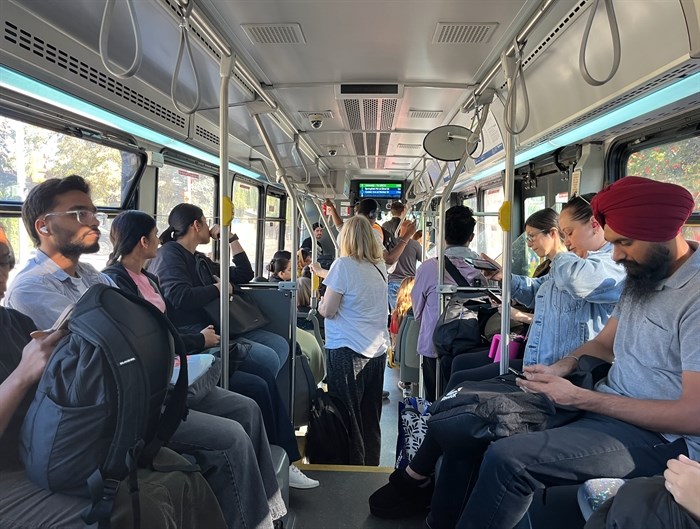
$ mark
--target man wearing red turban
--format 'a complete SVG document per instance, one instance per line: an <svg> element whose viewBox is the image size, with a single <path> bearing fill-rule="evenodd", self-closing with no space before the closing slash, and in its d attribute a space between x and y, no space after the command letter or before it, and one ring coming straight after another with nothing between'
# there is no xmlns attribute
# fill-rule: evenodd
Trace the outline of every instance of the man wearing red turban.
<svg viewBox="0 0 700 529"><path fill-rule="evenodd" d="M625 292L601 333L551 366L525 366L525 377L516 383L527 391L543 393L557 404L576 407L582 411L580 418L567 425L552 430L516 435L492 442L483 458L477 480L468 498L461 499L463 507L457 529L513 528L527 511L535 490L546 486L581 483L597 476L628 478L663 474L668 460L683 454L700 461L700 254L697 242L683 240L680 230L694 208L693 198L684 187L628 176L598 194L591 203L596 219L604 228L606 239L614 245L613 259L628 270ZM607 378L591 390L580 388L563 378L578 366L583 354L613 362ZM446 450L435 493L455 475L466 481L469 457Z"/></svg>
<svg viewBox="0 0 700 529"><path fill-rule="evenodd" d="M631 239L650 242L663 242L672 240L676 237L694 209L694 201L690 192L678 185L656 181L636 176L628 176L612 184L596 195L591 203L595 217L603 228L607 225L618 234Z"/></svg>

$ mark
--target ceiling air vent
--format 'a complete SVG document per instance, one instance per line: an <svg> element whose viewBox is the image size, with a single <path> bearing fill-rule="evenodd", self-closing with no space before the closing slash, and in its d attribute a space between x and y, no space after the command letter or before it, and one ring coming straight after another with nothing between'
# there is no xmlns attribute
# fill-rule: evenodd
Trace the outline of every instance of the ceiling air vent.
<svg viewBox="0 0 700 529"><path fill-rule="evenodd" d="M408 115L409 118L422 119L434 119L440 117L443 111L441 110L424 110L410 109Z"/></svg>
<svg viewBox="0 0 700 529"><path fill-rule="evenodd" d="M422 144L416 144L398 143L397 146L398 149L412 149L410 150L416 149L420 149L422 148Z"/></svg>
<svg viewBox="0 0 700 529"><path fill-rule="evenodd" d="M280 23L278 24L272 23L270 24L241 24L241 26L250 40L254 44L305 44L306 42L301 27L298 23Z"/></svg>
<svg viewBox="0 0 700 529"><path fill-rule="evenodd" d="M438 22L432 42L436 44L480 44L487 43L498 26L498 23L475 23L461 22L457 23L443 22Z"/></svg>
<svg viewBox="0 0 700 529"><path fill-rule="evenodd" d="M350 84L341 84L335 86L335 91L336 99L374 98L388 99L391 98L395 99L402 98L403 94L403 85L399 84L375 83L354 83Z"/></svg>

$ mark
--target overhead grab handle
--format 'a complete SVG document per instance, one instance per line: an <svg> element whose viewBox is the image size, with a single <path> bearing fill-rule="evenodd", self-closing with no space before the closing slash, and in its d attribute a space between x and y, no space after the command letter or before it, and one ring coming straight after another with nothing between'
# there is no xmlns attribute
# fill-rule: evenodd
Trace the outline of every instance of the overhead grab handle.
<svg viewBox="0 0 700 529"><path fill-rule="evenodd" d="M512 135L517 135L523 132L528 127L530 116L530 110L528 93L523 71L522 52L526 42L520 43L516 40L514 43L514 57L506 56L502 58L507 80L511 80L508 84L508 93L504 109L504 125L507 131ZM518 83L522 91L523 105L525 116L522 127L516 129L513 122L511 120L511 116L515 116L515 111L511 111L511 107L515 108L517 99Z"/></svg>
<svg viewBox="0 0 700 529"><path fill-rule="evenodd" d="M180 24L180 39L177 60L171 84L171 99L174 106L178 111L186 115L190 115L197 111L199 107L201 99L201 95L198 71L192 53L191 45L189 39L189 19L194 6L194 0L188 0L185 2L179 2L182 18ZM195 101L191 108L187 108L178 103L176 93L177 83L183 58L185 51L186 51L193 72L195 84Z"/></svg>
<svg viewBox="0 0 700 529"><path fill-rule="evenodd" d="M137 72L140 67L142 59L142 49L140 33L138 23L133 4L133 0L125 0L131 22L132 29L134 34L134 57L132 63L127 70L120 71L112 67L109 60L109 55L108 44L113 12L117 0L107 0L103 14L100 28L99 47L99 52L101 61L105 69L113 76L123 79L130 78Z"/></svg>
<svg viewBox="0 0 700 529"><path fill-rule="evenodd" d="M586 63L586 53L587 45L591 30L592 24L596 14L600 0L595 0L594 4L592 5L585 29L579 55L579 68L584 79L589 85L596 86L600 86L610 81L617 71L619 67L621 58L621 44L619 30L613 4L613 0L604 0L608 21L610 28L613 45L613 62L610 73L605 79L599 80L592 77L588 70Z"/></svg>

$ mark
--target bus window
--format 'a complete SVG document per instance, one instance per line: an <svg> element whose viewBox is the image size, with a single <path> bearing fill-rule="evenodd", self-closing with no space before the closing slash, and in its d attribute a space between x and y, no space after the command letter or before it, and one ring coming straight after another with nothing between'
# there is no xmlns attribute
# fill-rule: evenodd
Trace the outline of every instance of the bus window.
<svg viewBox="0 0 700 529"><path fill-rule="evenodd" d="M139 155L57 132L45 129L5 117L0 116L0 197L0 201L19 203L23 201L29 191L35 184L50 178L60 178L73 174L83 176L91 186L92 200L98 208L116 208L120 207L133 181L141 163Z"/></svg>
<svg viewBox="0 0 700 529"><path fill-rule="evenodd" d="M473 211L477 211L477 197L475 196L470 196L472 197L464 198L461 205L468 207Z"/></svg>
<svg viewBox="0 0 700 529"><path fill-rule="evenodd" d="M496 216L487 216L485 217L479 217L477 221L477 251L486 253L494 259L502 253L502 232ZM495 212L499 210L504 200L504 192L502 187L485 190L484 195L484 212Z"/></svg>
<svg viewBox="0 0 700 529"><path fill-rule="evenodd" d="M537 254L528 247L525 237L525 232L515 239L515 234L513 234L514 239L512 252L513 264L513 272L522 275L532 276L534 271L541 261ZM524 202L524 221L534 213L543 209L546 207L546 197L542 195L526 198Z"/></svg>
<svg viewBox="0 0 700 529"><path fill-rule="evenodd" d="M197 172L167 164L158 170L157 204L156 219L159 233L163 232L168 226L168 217L171 210L180 203L188 203L193 204L201 208L210 225L219 223L215 215L216 189L217 185L216 178L211 175ZM198 251L211 255L211 244L198 245Z"/></svg>
<svg viewBox="0 0 700 529"><path fill-rule="evenodd" d="M270 262L275 252L279 250L279 245L281 226L281 197L267 194L265 209L265 229L264 238L263 261L265 265ZM283 249L291 251L290 246Z"/></svg>
<svg viewBox="0 0 700 529"><path fill-rule="evenodd" d="M546 203L545 196L527 197L524 202L524 220L534 213L543 209L546 207Z"/></svg>
<svg viewBox="0 0 700 529"><path fill-rule="evenodd" d="M97 208L120 208L139 168L141 159L139 155L32 125L0 115L0 203L7 204L6 213L0 217L0 221L5 227L15 252L17 264L14 275L34 253L35 249L20 217L20 205L34 186L50 178L60 178L73 174L83 176L91 186L91 197ZM109 239L110 218L106 225L101 226L100 250L96 253L83 255L82 260L100 269L104 268L112 248Z"/></svg>
<svg viewBox="0 0 700 529"><path fill-rule="evenodd" d="M292 214L291 209L292 205L291 200L287 199L286 202L285 219L284 242L284 248L290 251L295 250L292 246L293 233L292 230Z"/></svg>
<svg viewBox="0 0 700 529"><path fill-rule="evenodd" d="M552 207L559 213L561 213L564 204L569 201L569 196L568 192L559 192L555 197L555 202Z"/></svg>
<svg viewBox="0 0 700 529"><path fill-rule="evenodd" d="M695 198L694 217L700 212L700 180L698 176L700 172L700 135L682 140L654 146L634 152L629 156L626 166L626 175L633 175L647 177L655 180L677 184L683 186L691 192Z"/></svg>
<svg viewBox="0 0 700 529"><path fill-rule="evenodd" d="M253 270L256 270L256 261L258 226L258 212L260 195L260 191L259 187L237 179L234 182L233 200L234 208L234 217L231 228L232 232L237 234L240 240L242 246L250 259Z"/></svg>

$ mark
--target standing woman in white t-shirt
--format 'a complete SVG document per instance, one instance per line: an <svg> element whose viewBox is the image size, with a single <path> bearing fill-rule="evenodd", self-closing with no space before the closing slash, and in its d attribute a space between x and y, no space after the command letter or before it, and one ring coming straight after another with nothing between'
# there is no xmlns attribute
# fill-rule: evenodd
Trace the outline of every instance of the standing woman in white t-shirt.
<svg viewBox="0 0 700 529"><path fill-rule="evenodd" d="M340 257L334 261L324 282L327 288L318 310L325 319L328 388L344 402L350 413L350 465L379 465L381 442L380 420L382 403L382 393L388 338L386 323L387 291L387 272L382 257L383 249L374 236L372 227L365 217L359 215L346 220L339 237Z"/></svg>

